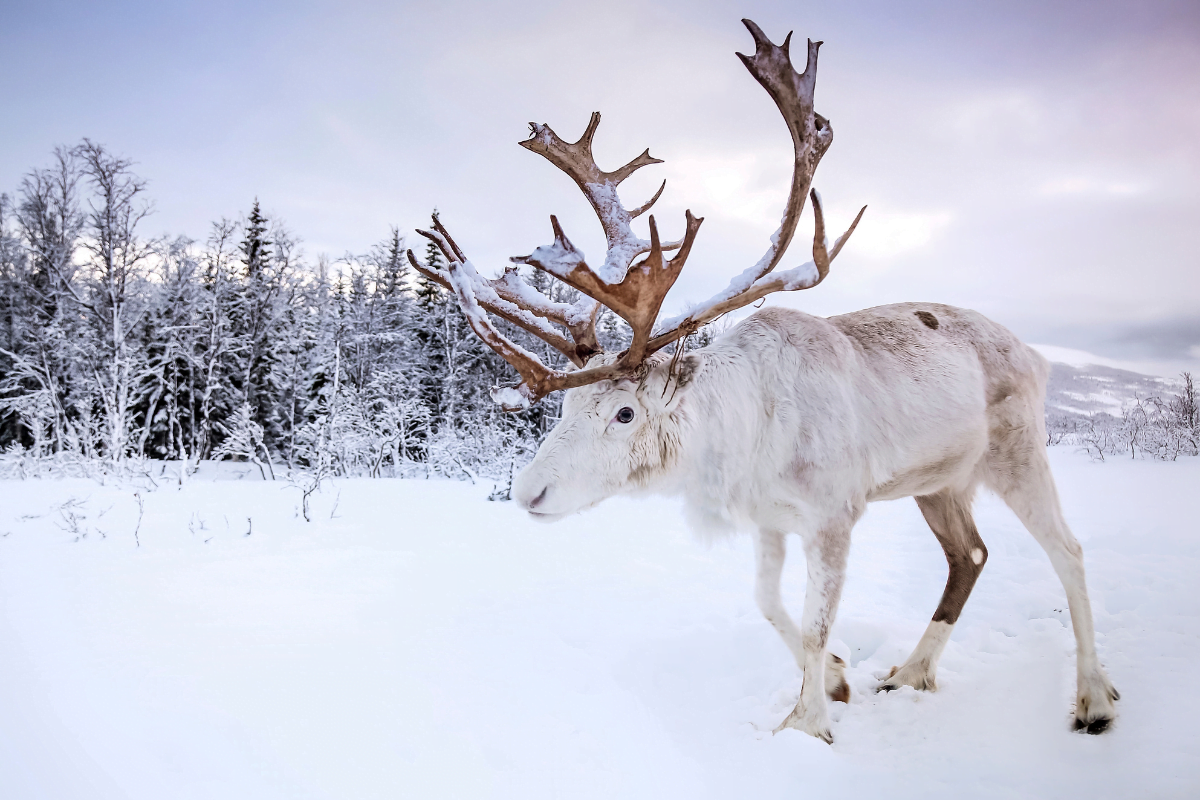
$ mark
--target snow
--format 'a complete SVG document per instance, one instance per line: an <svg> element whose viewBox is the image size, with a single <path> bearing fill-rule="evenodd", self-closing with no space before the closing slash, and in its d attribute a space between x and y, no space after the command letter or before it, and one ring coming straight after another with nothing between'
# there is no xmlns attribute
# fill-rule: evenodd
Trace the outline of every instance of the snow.
<svg viewBox="0 0 1200 800"><path fill-rule="evenodd" d="M1074 684L1073 646L1063 593L1044 554L996 498L981 495L976 517L991 556L943 658L937 693L871 693L877 676L907 655L930 617L945 579L944 557L911 500L873 505L857 529L833 647L849 656L850 704L833 704L834 746L793 731L769 733L791 708L801 684L790 654L753 605L752 547L746 537L702 546L685 529L675 501L617 499L553 526L534 524L512 504L487 502L490 486L443 481L341 480L314 496L312 524L299 517L300 490L244 470L197 476L179 486L170 467L157 487L70 479L0 483L0 798L503 798L1064 797L1187 797L1200 789L1200 703L1192 679L1200 649L1199 460L1090 462L1086 455L1055 447L1050 451L1069 523L1084 544L1101 655L1122 695L1115 729L1097 738L1068 731ZM799 612L804 562L796 546L784 580L787 603Z"/></svg>
<svg viewBox="0 0 1200 800"><path fill-rule="evenodd" d="M528 408L530 405L530 399L528 395L516 388L510 387L496 387L491 392L491 396L494 402L507 410L515 410ZM520 386L527 388L524 383Z"/></svg>

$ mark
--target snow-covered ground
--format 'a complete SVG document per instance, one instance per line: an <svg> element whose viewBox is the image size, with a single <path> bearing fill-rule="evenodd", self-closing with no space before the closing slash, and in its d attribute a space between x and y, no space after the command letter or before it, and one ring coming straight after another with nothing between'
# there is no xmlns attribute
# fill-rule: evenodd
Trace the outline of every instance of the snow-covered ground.
<svg viewBox="0 0 1200 800"><path fill-rule="evenodd" d="M878 674L901 661L925 627L943 586L945 560L911 500L874 505L856 530L848 583L833 636L850 654L851 702L833 705L834 746L793 731L770 735L799 694L799 671L752 601L752 552L747 538L704 546L690 536L674 501L616 500L551 527L530 522L513 504L487 502L489 487L440 481L347 480L325 487L309 524L299 517L300 490L252 477L135 487L76 480L0 482L0 798L385 798L1194 797L1200 794L1200 460L1093 462L1058 447L1050 451L1069 520L1085 547L1101 655L1122 695L1116 727L1101 737L1068 731L1074 683L1073 645L1062 591L1043 553L996 498L981 495L977 517L991 557L942 661L939 693L871 693ZM805 580L798 552L784 580L789 603L797 609Z"/></svg>

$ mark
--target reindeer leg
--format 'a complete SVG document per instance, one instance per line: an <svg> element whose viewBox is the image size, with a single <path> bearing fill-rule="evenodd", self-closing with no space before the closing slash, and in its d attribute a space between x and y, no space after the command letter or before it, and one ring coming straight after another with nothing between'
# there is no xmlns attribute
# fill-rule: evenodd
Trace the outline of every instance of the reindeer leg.
<svg viewBox="0 0 1200 800"><path fill-rule="evenodd" d="M944 550L949 567L946 587L929 625L913 652L902 666L893 668L888 678L878 687L877 691L888 691L907 685L920 690L936 691L936 672L938 662L954 626L987 559L987 550L977 531L970 510L974 489L964 491L944 490L935 494L915 498L919 508Z"/></svg>
<svg viewBox="0 0 1200 800"><path fill-rule="evenodd" d="M825 527L817 535L804 538L807 567L807 583L800 635L803 682L800 697L795 708L776 729L793 728L808 733L829 743L833 742L825 694L826 648L829 630L834 620L844 580L851 522L842 522Z"/></svg>
<svg viewBox="0 0 1200 800"><path fill-rule="evenodd" d="M776 630L794 657L799 668L803 671L804 665L803 637L800 630L786 610L782 602L780 584L782 571L786 557L786 545L785 534L781 531L769 528L761 528L755 538L756 570L755 597L759 609ZM844 674L845 666L842 658L826 652L825 677L825 688L830 698L837 701L849 702L850 690Z"/></svg>
<svg viewBox="0 0 1200 800"><path fill-rule="evenodd" d="M1066 593L1077 649L1077 695L1074 728L1094 734L1105 732L1115 717L1115 701L1120 697L1099 661L1095 647L1094 623L1087 590L1082 548L1065 523L1041 435L1036 433L1019 449L1023 458L1008 458L1002 464L992 465L990 481L1001 496L1047 553Z"/></svg>

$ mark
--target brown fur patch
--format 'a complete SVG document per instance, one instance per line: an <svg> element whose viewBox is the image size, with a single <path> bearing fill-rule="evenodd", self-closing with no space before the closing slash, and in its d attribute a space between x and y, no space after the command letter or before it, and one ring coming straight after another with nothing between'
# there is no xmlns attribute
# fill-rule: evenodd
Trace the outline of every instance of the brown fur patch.
<svg viewBox="0 0 1200 800"><path fill-rule="evenodd" d="M915 497L919 508L939 542L943 547L949 568L946 586L938 606L932 618L934 622L945 622L952 625L956 622L987 559L987 550L978 533L971 514L969 497L957 496L948 490L932 495ZM972 551L978 551L978 561L973 556Z"/></svg>
<svg viewBox="0 0 1200 800"><path fill-rule="evenodd" d="M936 316L928 311L916 311L915 314L921 322L929 328L935 330L939 328L939 322Z"/></svg>

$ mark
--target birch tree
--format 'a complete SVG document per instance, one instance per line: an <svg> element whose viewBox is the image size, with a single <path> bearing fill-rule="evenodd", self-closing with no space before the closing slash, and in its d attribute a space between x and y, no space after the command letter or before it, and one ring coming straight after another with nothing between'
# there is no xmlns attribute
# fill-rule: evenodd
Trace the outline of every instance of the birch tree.
<svg viewBox="0 0 1200 800"><path fill-rule="evenodd" d="M76 299L90 314L96 349L91 367L96 394L102 408L106 454L114 463L125 459L130 445L130 404L138 382L143 376L144 358L137 348L131 347L130 335L148 306L139 288L153 250L152 244L138 238L138 226L152 211L145 197L146 182L129 171L132 161L109 154L102 146L85 139L76 149L84 177L92 189L81 242L89 283L87 295Z"/></svg>

